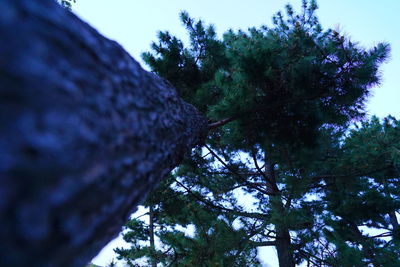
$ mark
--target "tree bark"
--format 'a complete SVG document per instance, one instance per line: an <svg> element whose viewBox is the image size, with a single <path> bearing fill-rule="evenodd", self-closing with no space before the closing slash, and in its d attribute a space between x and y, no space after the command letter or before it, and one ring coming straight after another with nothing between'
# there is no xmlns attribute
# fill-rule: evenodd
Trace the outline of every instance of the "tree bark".
<svg viewBox="0 0 400 267"><path fill-rule="evenodd" d="M103 37L99 33L51 0L1 0L0 35L0 185L0 256L2 266L83 266L109 241L118 234L128 217L153 187L179 163L185 153L203 140L207 132L207 120L192 106L182 101L170 84L153 74L147 72L116 43Z"/></svg>
<svg viewBox="0 0 400 267"><path fill-rule="evenodd" d="M389 214L390 221L392 226L393 230L397 230L399 227L399 223L397 219L396 213L395 211L391 211Z"/></svg>
<svg viewBox="0 0 400 267"><path fill-rule="evenodd" d="M154 206L150 205L149 210L149 227L150 245L150 258L151 266L153 267L157 267L157 261L155 247L155 242L154 223L154 214L153 207Z"/></svg>
<svg viewBox="0 0 400 267"><path fill-rule="evenodd" d="M288 228L278 223L275 226L276 236L275 247L277 251L279 266L282 267L295 267L294 257L293 252L290 233ZM271 204L272 208L276 213L284 215L286 213L285 208L282 202L281 194L276 183L276 179L275 175L274 164L269 163L265 154L265 172L268 179L272 183L273 187L274 194L271 198Z"/></svg>
<svg viewBox="0 0 400 267"><path fill-rule="evenodd" d="M288 229L281 227L278 225L276 225L276 242L275 240L278 258L279 266L282 267L295 267L295 265L292 248L291 245L291 239L290 234Z"/></svg>

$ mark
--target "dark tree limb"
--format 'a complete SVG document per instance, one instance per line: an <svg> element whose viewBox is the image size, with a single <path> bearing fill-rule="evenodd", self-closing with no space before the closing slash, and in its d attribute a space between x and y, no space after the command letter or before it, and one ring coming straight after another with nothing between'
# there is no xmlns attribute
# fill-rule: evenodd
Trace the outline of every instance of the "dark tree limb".
<svg viewBox="0 0 400 267"><path fill-rule="evenodd" d="M229 171L237 177L240 181L244 183L248 186L266 195L275 195L275 192L270 192L264 188L261 188L253 183L248 182L248 180L230 166L221 159L209 146L205 144L204 146L213 156L215 158Z"/></svg>
<svg viewBox="0 0 400 267"><path fill-rule="evenodd" d="M272 246L276 246L276 241L251 241L249 242L251 246L256 247Z"/></svg>
<svg viewBox="0 0 400 267"><path fill-rule="evenodd" d="M231 118L226 118L216 122L211 123L208 125L209 129L210 130L211 130L224 126L224 125L237 119L237 117L229 117Z"/></svg>
<svg viewBox="0 0 400 267"><path fill-rule="evenodd" d="M207 120L192 106L182 101L170 85L155 75L147 72L116 43L103 37L91 27L60 7L53 0L1 0L0 5L0 110L0 257L2 266L83 266L109 241L118 233L128 217L154 186L180 162L184 154L197 144L202 142L208 130Z"/></svg>
<svg viewBox="0 0 400 267"><path fill-rule="evenodd" d="M206 199L200 196L194 192L189 188L182 183L175 179L175 182L181 187L189 194L195 199L209 207L213 209L219 210L233 215L249 218L265 220L270 218L271 217L267 214L260 213L256 212L249 212L237 210L231 208L227 208L223 206L219 205L213 203L213 201Z"/></svg>

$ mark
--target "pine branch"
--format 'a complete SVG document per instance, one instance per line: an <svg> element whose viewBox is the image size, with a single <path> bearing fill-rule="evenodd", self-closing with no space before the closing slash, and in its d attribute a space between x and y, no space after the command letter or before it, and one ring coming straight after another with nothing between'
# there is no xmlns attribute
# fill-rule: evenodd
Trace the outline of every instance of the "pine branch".
<svg viewBox="0 0 400 267"><path fill-rule="evenodd" d="M269 216L263 213L249 212L238 211L233 209L228 208L218 205L215 204L210 201L203 198L194 193L194 192L182 183L180 182L176 179L174 179L177 184L182 187L185 191L204 204L215 209L221 210L230 213L240 216L250 218L260 219L264 220L269 218Z"/></svg>
<svg viewBox="0 0 400 267"><path fill-rule="evenodd" d="M347 178L355 176L366 176L392 168L392 165L388 165L380 168L373 169L366 171L362 171L356 170L349 174L338 175L332 174L318 175L311 177L310 178L315 182L319 182L320 180L334 178Z"/></svg>
<svg viewBox="0 0 400 267"><path fill-rule="evenodd" d="M261 174L264 178L266 182L270 184L271 188L274 193L279 192L279 190L275 182L271 180L261 169L258 164L258 163L255 152L253 151L252 155L255 166L259 174Z"/></svg>
<svg viewBox="0 0 400 267"><path fill-rule="evenodd" d="M216 159L228 170L233 174L237 176L240 180L250 187L264 194L269 195L276 195L276 193L274 192L270 192L253 184L248 182L246 178L242 177L239 173L234 170L217 155L209 146L205 144L205 146Z"/></svg>
<svg viewBox="0 0 400 267"><path fill-rule="evenodd" d="M276 242L274 241L250 241L250 245L255 247L270 246L276 246Z"/></svg>
<svg viewBox="0 0 400 267"><path fill-rule="evenodd" d="M237 119L239 117L235 116L237 117L232 117L226 118L216 122L212 123L211 122L208 126L209 130L213 130L222 126L224 126L224 125Z"/></svg>

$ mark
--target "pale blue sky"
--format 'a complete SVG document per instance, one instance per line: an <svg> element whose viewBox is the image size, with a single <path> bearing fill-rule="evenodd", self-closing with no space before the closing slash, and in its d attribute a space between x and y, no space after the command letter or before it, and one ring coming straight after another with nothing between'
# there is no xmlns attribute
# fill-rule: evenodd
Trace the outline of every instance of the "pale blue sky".
<svg viewBox="0 0 400 267"><path fill-rule="evenodd" d="M157 31L162 30L167 30L183 39L186 38L185 30L181 25L178 14L182 10L188 11L190 15L215 25L218 33L221 34L230 28L237 29L243 29L264 24L271 25L271 18L274 13L284 8L285 4L289 2L297 9L300 5L302 0L200 0L83 0L78 0L73 7L74 12L106 36L118 42L136 59L140 61L140 53L148 50L151 42L155 40ZM370 115L377 114L380 118L390 114L400 119L400 30L399 23L400 0L318 0L320 8L317 13L324 28L339 28L362 46L369 47L379 42L384 41L391 44L392 50L390 61L382 67L383 78L382 85L375 89L367 107ZM266 255L271 266L275 266L275 260ZM97 263L105 264L102 260Z"/></svg>

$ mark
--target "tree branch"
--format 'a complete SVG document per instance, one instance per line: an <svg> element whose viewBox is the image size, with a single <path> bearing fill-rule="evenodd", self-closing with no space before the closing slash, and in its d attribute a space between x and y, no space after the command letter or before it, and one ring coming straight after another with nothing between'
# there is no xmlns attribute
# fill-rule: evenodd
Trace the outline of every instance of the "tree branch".
<svg viewBox="0 0 400 267"><path fill-rule="evenodd" d="M256 168L259 174L262 175L267 183L270 184L272 193L273 192L277 192L280 190L276 190L277 188L276 184L268 177L266 175L261 169L258 164L257 157L256 159L256 154L253 150L252 155L252 157Z"/></svg>
<svg viewBox="0 0 400 267"><path fill-rule="evenodd" d="M212 201L207 200L202 197L199 196L182 183L180 182L176 179L174 179L177 184L182 187L185 191L191 195L196 199L206 205L215 209L221 210L238 216L252 218L265 220L269 218L270 217L266 214L253 212L247 212L239 211L214 204Z"/></svg>
<svg viewBox="0 0 400 267"><path fill-rule="evenodd" d="M276 241L249 241L249 245L252 246L257 247L270 246L274 246L276 245Z"/></svg>
<svg viewBox="0 0 400 267"><path fill-rule="evenodd" d="M212 123L211 122L208 126L209 130L213 130L223 126L230 122L231 122L237 119L239 117L232 117L228 118Z"/></svg>
<svg viewBox="0 0 400 267"><path fill-rule="evenodd" d="M205 144L204 146L208 149L213 156L227 169L232 173L235 175L243 182L251 188L252 188L264 194L269 195L275 195L275 193L271 192L268 191L262 188L260 188L248 182L246 178L243 177L237 172L233 169L220 158L209 146Z"/></svg>

